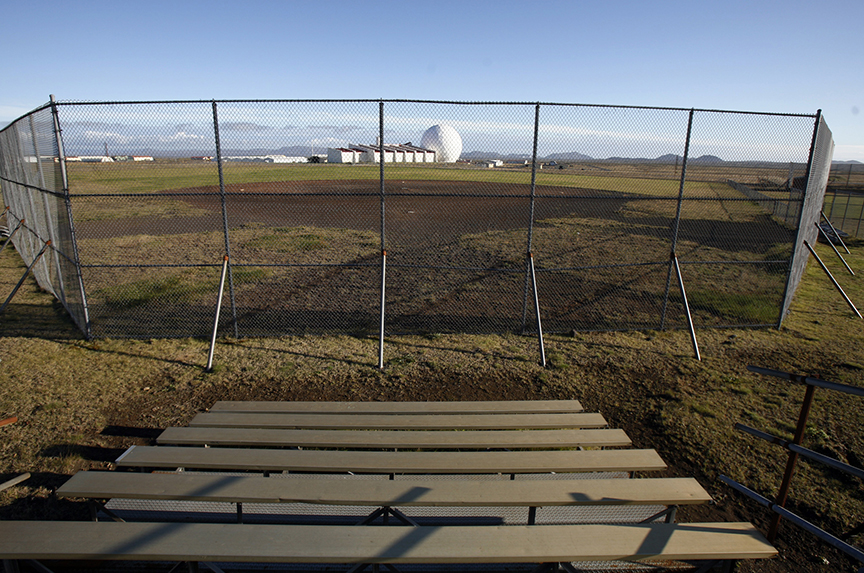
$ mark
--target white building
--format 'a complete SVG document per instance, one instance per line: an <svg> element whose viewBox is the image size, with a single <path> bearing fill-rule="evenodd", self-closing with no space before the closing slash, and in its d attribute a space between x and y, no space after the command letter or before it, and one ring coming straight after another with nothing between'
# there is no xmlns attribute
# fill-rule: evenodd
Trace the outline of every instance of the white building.
<svg viewBox="0 0 864 573"><path fill-rule="evenodd" d="M308 163L308 158L304 157L277 155L263 155L261 156L232 156L222 157L223 161L230 162L252 162L275 163Z"/></svg>
<svg viewBox="0 0 864 573"><path fill-rule="evenodd" d="M105 163L114 162L113 158L108 156L69 156L64 159L68 162L77 162L100 163Z"/></svg>
<svg viewBox="0 0 864 573"><path fill-rule="evenodd" d="M376 145L350 144L346 147L328 149L327 159L328 163L380 163L381 146ZM408 144L383 145L385 163L395 162L400 163L421 163L434 162L436 158L435 151L415 146Z"/></svg>

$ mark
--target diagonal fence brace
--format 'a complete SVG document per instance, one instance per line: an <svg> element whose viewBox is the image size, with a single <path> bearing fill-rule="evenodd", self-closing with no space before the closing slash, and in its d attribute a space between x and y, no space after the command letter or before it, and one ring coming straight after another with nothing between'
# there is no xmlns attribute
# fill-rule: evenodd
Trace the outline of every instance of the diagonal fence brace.
<svg viewBox="0 0 864 573"><path fill-rule="evenodd" d="M835 287L842 296L846 302L854 312L858 318L864 318L843 290L842 288L833 276L827 267L817 254L811 245L805 240L804 244L817 261L823 270L827 275Z"/></svg>
<svg viewBox="0 0 864 573"><path fill-rule="evenodd" d="M45 243L40 251L26 270L24 274L6 300L0 308L0 314L2 314L14 296L18 291L35 265L42 257L47 249L51 244L50 240Z"/></svg>
<svg viewBox="0 0 864 573"><path fill-rule="evenodd" d="M855 274L851 268L841 254L834 245L830 238L827 234L823 228L816 223L813 224L817 227L819 232L826 240L826 241L831 247L843 263L847 270L854 276ZM834 235L839 237L839 235L836 235L836 230Z"/></svg>
<svg viewBox="0 0 864 573"><path fill-rule="evenodd" d="M12 230L3 245L0 249L0 255L4 251L6 247L11 241L14 236L23 225L24 223L24 219L21 219L16 226L13 231Z"/></svg>

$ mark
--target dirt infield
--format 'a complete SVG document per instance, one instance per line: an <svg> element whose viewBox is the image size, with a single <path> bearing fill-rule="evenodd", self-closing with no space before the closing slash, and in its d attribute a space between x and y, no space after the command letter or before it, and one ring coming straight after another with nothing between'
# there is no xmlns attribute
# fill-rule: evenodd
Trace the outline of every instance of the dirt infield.
<svg viewBox="0 0 864 573"><path fill-rule="evenodd" d="M434 237L443 241L467 234L529 227L531 190L530 185L449 181L387 181L384 192L386 196L385 219L387 233L409 243ZM225 186L229 228L253 224L278 227L306 226L324 228L342 228L378 232L381 228L381 199L379 183L374 180L350 180L346 181L314 181L275 183L248 183ZM103 238L142 234L176 234L222 228L220 191L217 186L171 190L161 195L182 200L193 208L206 210L208 215L187 217L179 213L172 217L133 217L116 220L91 221L78 226L83 238L99 237ZM586 197L603 198L603 202L583 200L578 207L580 217L601 217L617 211L631 196L622 193L589 189L536 186L536 195L539 199L535 219L566 217L574 212L575 202Z"/></svg>

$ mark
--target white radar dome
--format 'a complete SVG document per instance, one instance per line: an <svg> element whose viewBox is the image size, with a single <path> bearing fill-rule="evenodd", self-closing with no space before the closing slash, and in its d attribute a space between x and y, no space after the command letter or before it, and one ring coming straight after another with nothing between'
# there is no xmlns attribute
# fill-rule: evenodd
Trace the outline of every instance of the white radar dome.
<svg viewBox="0 0 864 573"><path fill-rule="evenodd" d="M457 131L452 127L448 125L435 125L426 130L422 137L420 145L422 147L436 152L436 161L441 162L452 163L457 161L461 154L463 146L461 137Z"/></svg>

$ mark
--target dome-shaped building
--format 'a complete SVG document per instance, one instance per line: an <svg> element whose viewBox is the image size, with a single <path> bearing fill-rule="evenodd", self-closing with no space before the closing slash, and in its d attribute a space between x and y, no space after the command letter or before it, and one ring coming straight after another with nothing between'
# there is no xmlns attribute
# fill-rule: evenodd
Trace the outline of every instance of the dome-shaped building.
<svg viewBox="0 0 864 573"><path fill-rule="evenodd" d="M463 145L461 137L457 131L451 126L439 124L431 127L425 131L422 137L420 145L423 148L435 151L436 155L436 162L454 163L458 160L462 152Z"/></svg>

